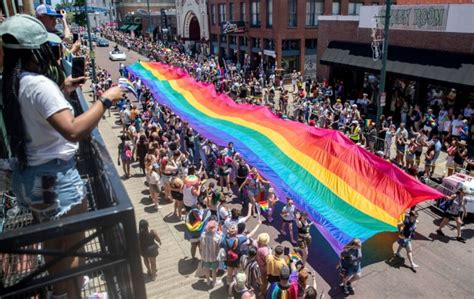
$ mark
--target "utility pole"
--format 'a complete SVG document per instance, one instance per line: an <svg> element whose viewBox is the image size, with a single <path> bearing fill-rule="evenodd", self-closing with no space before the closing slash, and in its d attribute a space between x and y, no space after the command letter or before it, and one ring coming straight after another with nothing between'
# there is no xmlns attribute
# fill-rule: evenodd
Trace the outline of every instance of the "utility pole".
<svg viewBox="0 0 474 299"><path fill-rule="evenodd" d="M88 9L87 0L84 1L84 6L86 17L87 26L88 40L90 52L89 54L91 62L92 68L92 75L93 83L96 83L97 79L96 74L95 55L92 43L91 32L89 16Z"/></svg>
<svg viewBox="0 0 474 299"><path fill-rule="evenodd" d="M386 99L385 87L386 79L386 69L388 50L388 42L389 32L391 13L391 0L385 0L386 4L384 28L384 35L382 55L382 64L380 80L378 100L377 107L377 122L382 114Z"/></svg>
<svg viewBox="0 0 474 299"><path fill-rule="evenodd" d="M150 31L152 25L151 23L151 19L150 4L150 0L147 0L147 4L148 16L148 25L147 32L149 36L151 32L150 33L151 29Z"/></svg>

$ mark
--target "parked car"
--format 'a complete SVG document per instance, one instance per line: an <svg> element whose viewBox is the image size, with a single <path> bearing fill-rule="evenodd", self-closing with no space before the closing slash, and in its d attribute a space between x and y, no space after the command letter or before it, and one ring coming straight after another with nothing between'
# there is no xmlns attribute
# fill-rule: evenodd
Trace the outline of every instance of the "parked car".
<svg viewBox="0 0 474 299"><path fill-rule="evenodd" d="M96 45L99 47L109 47L109 41L106 39L102 38L98 38L96 42Z"/></svg>
<svg viewBox="0 0 474 299"><path fill-rule="evenodd" d="M120 50L115 48L115 49L109 52L109 59L113 61L118 61L125 60L127 59L126 54L122 51Z"/></svg>

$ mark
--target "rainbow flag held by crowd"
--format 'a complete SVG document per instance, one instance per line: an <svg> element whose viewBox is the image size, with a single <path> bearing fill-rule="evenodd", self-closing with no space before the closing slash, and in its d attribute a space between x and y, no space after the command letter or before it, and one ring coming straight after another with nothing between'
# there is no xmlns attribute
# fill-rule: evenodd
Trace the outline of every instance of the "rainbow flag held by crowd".
<svg viewBox="0 0 474 299"><path fill-rule="evenodd" d="M299 209L306 211L321 233L336 252L340 252L345 244L355 238L359 238L364 241L378 233L386 231L397 231L397 225L403 216L406 209L426 200L443 197L441 193L421 183L392 164L361 148L339 131L308 126L299 122L280 119L271 112L268 107L249 104L237 104L228 96L216 93L213 85L195 81L184 70L156 62L140 62L127 67L130 72L141 79L144 84L148 86L159 103L167 106L203 136L222 146L232 141L236 150L270 182L279 198L291 197Z"/></svg>

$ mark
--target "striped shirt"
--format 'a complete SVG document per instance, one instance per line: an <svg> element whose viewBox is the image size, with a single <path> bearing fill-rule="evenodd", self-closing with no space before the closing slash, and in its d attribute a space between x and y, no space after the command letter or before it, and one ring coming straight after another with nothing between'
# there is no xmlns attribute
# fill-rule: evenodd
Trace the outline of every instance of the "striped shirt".
<svg viewBox="0 0 474 299"><path fill-rule="evenodd" d="M216 232L204 232L201 237L201 246L200 250L201 256L203 262L216 262L220 246L219 247L221 240L221 235Z"/></svg>

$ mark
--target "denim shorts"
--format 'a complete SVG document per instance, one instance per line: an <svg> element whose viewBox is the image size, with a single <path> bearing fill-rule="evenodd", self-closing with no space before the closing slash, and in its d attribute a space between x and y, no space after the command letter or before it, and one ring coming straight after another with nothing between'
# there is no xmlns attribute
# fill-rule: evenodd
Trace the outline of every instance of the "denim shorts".
<svg viewBox="0 0 474 299"><path fill-rule="evenodd" d="M84 184L75 165L74 157L68 161L57 159L52 160L44 164L36 166L28 166L25 170L20 170L15 164L13 168L12 185L12 190L17 198L18 206L31 210L36 219L40 222L55 220L64 215L74 206L82 203L86 192Z"/></svg>

